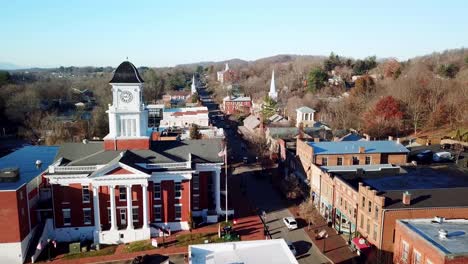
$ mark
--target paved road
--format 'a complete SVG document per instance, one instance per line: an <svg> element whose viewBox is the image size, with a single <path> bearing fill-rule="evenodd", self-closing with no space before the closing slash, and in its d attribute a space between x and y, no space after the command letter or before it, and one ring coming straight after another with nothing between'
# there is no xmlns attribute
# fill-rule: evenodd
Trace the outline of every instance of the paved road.
<svg viewBox="0 0 468 264"><path fill-rule="evenodd" d="M296 248L298 261L302 264L317 264L328 263L328 260L313 246L312 242L304 230L300 229L289 231L282 221L282 217L292 216L282 198L269 181L265 179L255 177L253 172L252 163L248 166L240 166L236 168L230 177L242 177L243 182L246 187L248 197L255 206L267 212L267 222L272 238L283 238L286 240L291 241ZM230 128L225 130L227 139L229 143L229 149L230 163L242 161L243 157L247 156L251 162L255 160L255 154L248 149L247 145L237 133L237 129L235 125L230 124ZM210 112L218 110L218 106L210 100L210 96L205 89L199 89L199 94L203 97L204 105L209 107ZM216 123L217 126L224 126L227 121L226 120Z"/></svg>
<svg viewBox="0 0 468 264"><path fill-rule="evenodd" d="M291 241L296 248L298 261L302 264L315 264L328 263L328 261L313 245L309 237L302 228L290 231L286 227L282 221L283 217L292 216L285 203L281 198L279 194L270 183L267 179L256 177L249 171L251 170L244 167L240 167L235 170L232 177L241 177L246 187L248 197L255 205L258 208L266 211L267 214L266 221L273 239L282 238L288 241Z"/></svg>

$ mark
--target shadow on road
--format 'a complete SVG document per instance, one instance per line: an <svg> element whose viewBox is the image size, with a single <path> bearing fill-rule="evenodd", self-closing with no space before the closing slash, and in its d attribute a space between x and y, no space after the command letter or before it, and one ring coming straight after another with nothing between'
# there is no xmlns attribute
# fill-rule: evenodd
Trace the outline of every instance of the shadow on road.
<svg viewBox="0 0 468 264"><path fill-rule="evenodd" d="M309 242L305 241L296 241L292 243L296 249L298 255L302 255L308 252L312 246L313 245Z"/></svg>

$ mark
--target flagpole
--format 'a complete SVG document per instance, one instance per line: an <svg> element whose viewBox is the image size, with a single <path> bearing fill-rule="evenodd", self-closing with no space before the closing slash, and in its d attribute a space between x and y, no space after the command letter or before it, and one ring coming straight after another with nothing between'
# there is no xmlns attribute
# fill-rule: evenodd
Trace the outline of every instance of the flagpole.
<svg viewBox="0 0 468 264"><path fill-rule="evenodd" d="M225 221L228 222L228 169L227 158L228 154L227 147L227 142L226 140L225 153L225 208L226 212Z"/></svg>

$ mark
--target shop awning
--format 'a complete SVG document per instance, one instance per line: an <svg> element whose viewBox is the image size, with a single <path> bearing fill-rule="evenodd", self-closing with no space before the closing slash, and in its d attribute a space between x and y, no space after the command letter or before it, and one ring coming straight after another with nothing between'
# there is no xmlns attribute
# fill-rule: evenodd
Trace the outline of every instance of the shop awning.
<svg viewBox="0 0 468 264"><path fill-rule="evenodd" d="M369 249L370 247L370 246L366 241L364 238L357 237L352 239L352 243L355 245L356 249L361 250L359 251L363 252Z"/></svg>

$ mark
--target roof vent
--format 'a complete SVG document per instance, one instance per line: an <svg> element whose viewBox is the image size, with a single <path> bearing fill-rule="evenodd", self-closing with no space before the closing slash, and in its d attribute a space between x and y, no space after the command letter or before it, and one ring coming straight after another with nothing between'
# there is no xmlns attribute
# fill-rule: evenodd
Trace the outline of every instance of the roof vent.
<svg viewBox="0 0 468 264"><path fill-rule="evenodd" d="M439 229L438 233L439 235L439 239L443 240L446 239L447 239L448 233L448 231L443 229Z"/></svg>
<svg viewBox="0 0 468 264"><path fill-rule="evenodd" d="M35 165L37 166L35 167L39 169L40 167L41 169L42 163L42 161L40 160L36 160Z"/></svg>
<svg viewBox="0 0 468 264"><path fill-rule="evenodd" d="M411 203L411 193L410 193L407 191L406 190L403 194L402 203L405 205L410 205Z"/></svg>
<svg viewBox="0 0 468 264"><path fill-rule="evenodd" d="M8 168L0 169L0 182L15 182L19 180L19 168L15 167L13 168Z"/></svg>
<svg viewBox="0 0 468 264"><path fill-rule="evenodd" d="M361 146L359 148L359 153L365 153L365 147Z"/></svg>
<svg viewBox="0 0 468 264"><path fill-rule="evenodd" d="M436 215L432 221L432 223L437 223L441 224L443 223L445 219L444 217L437 216Z"/></svg>

